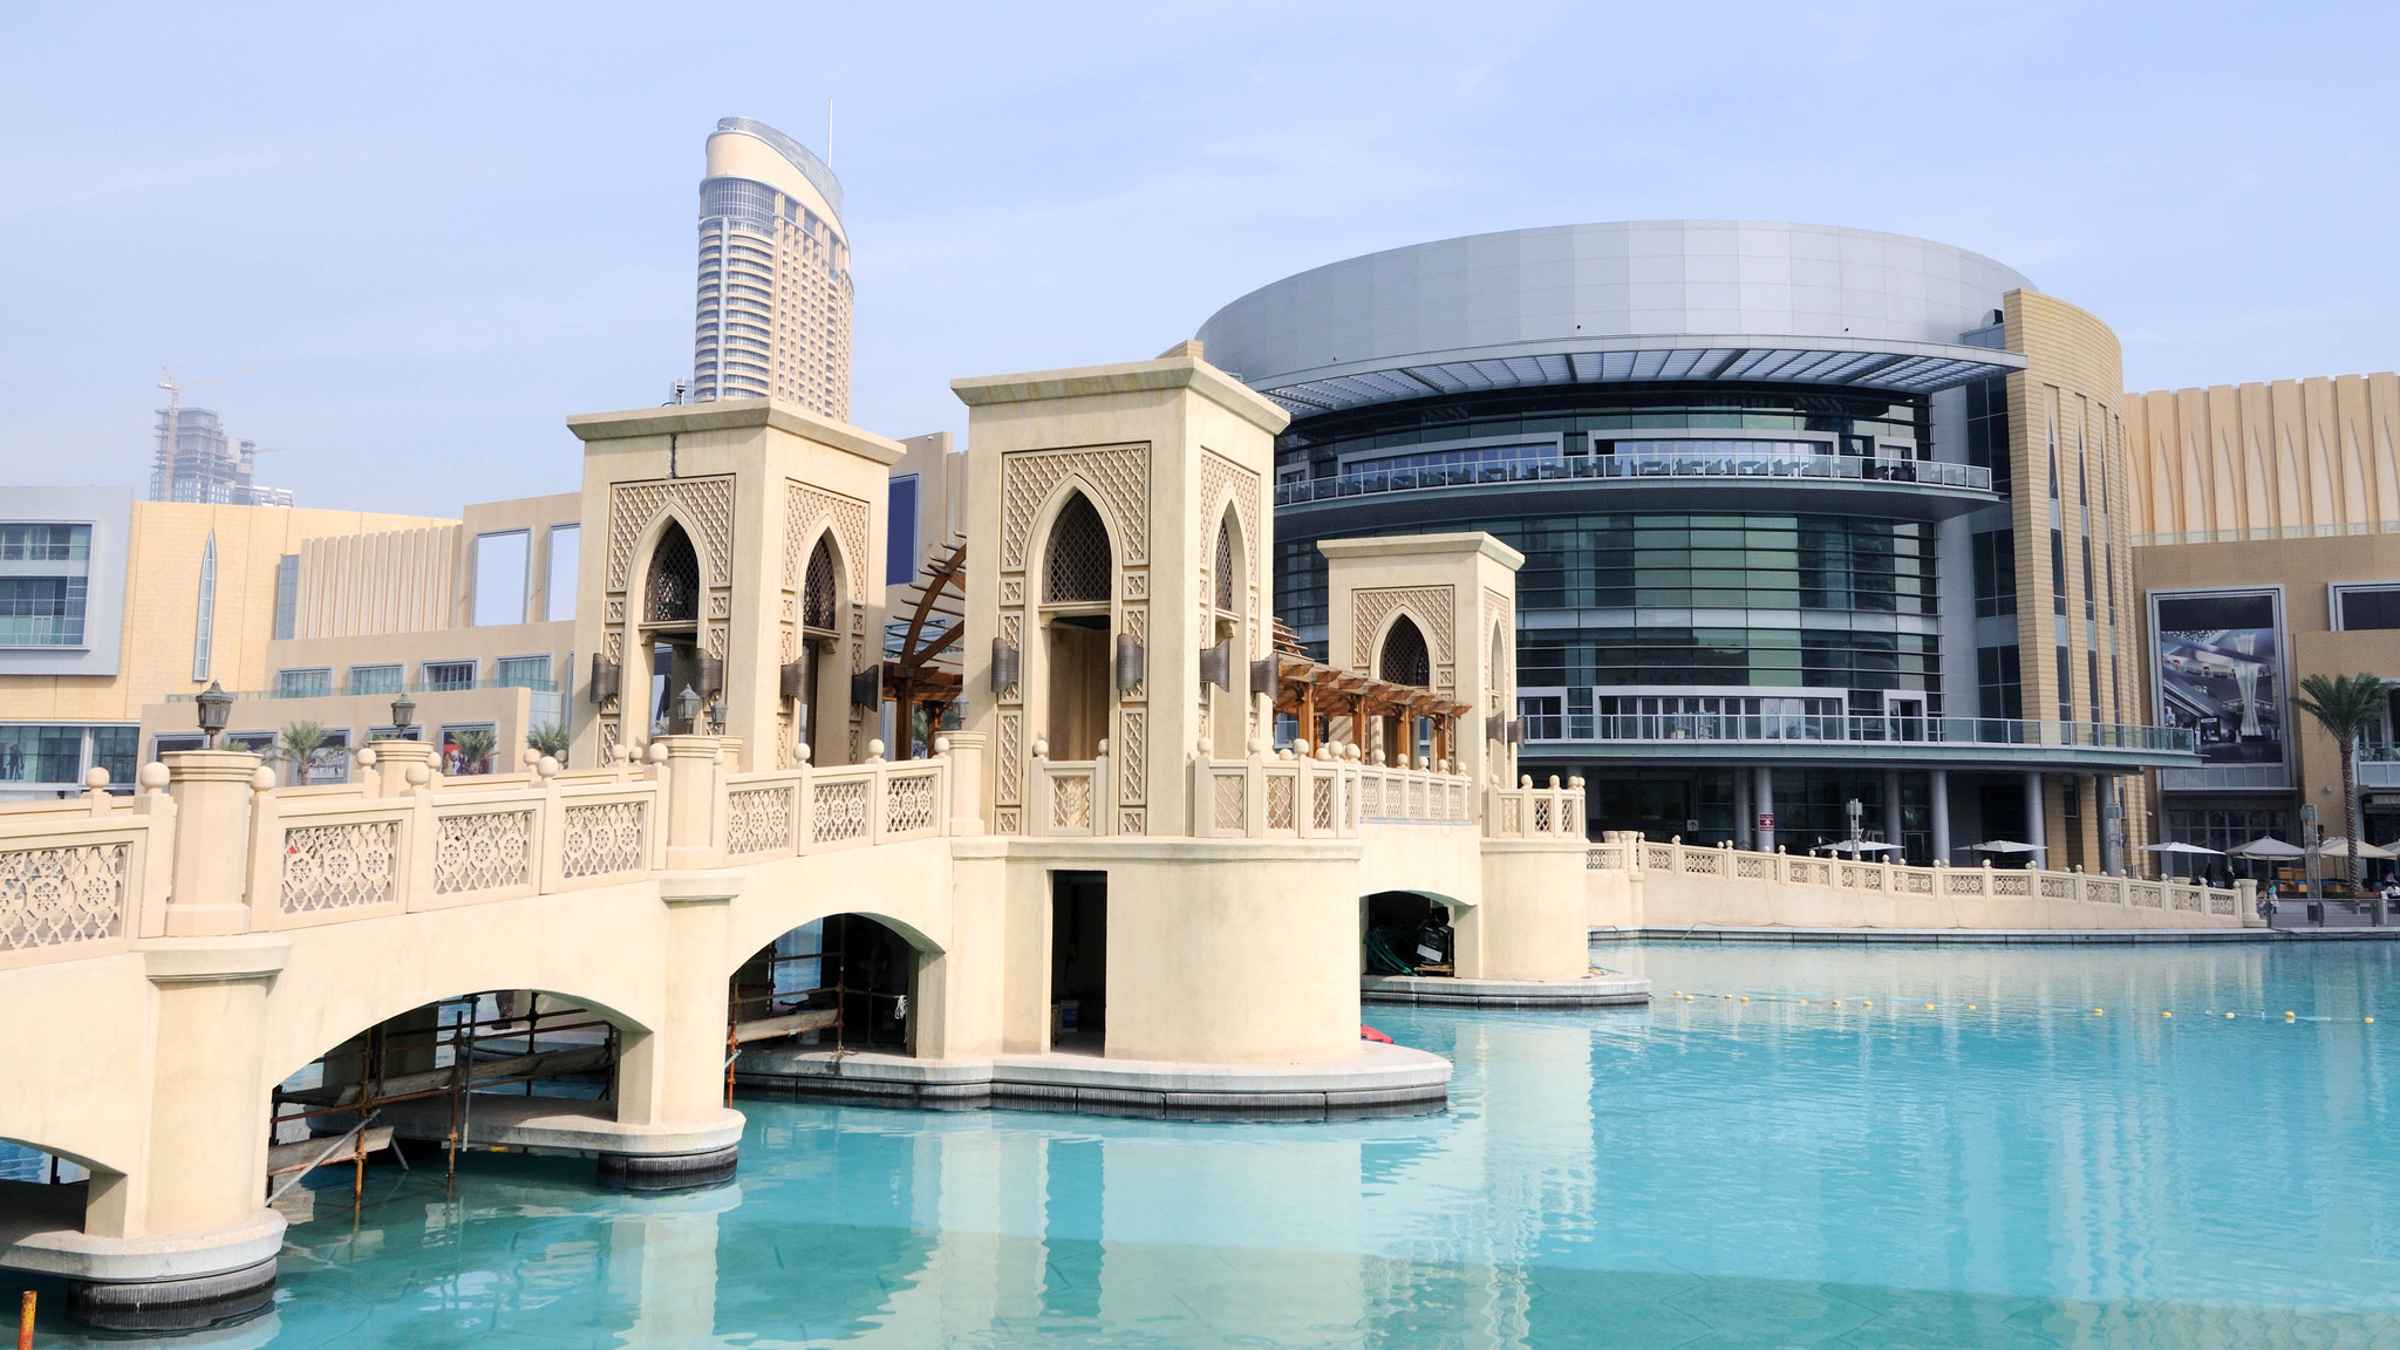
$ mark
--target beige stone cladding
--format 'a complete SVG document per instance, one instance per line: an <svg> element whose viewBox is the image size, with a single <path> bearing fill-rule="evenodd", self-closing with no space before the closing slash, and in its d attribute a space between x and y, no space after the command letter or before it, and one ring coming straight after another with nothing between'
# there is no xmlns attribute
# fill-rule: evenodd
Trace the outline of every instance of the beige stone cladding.
<svg viewBox="0 0 2400 1350"><path fill-rule="evenodd" d="M714 662L719 688L694 691L721 705L727 734L740 740L745 768L785 768L797 755L797 708L804 703L823 719L808 745L815 764L834 765L865 759L876 724L851 695L851 676L878 663L886 596L881 581L891 466L905 453L901 444L776 400L741 400L575 416L568 425L586 444L580 518L587 525L573 648L582 664L568 708L579 759L618 756L628 742L647 742L652 616L642 603L662 541L677 528L692 546L697 575L696 648L701 661ZM831 538L835 621L813 668L814 686L786 698L782 672L802 659L801 588L817 543ZM589 694L593 655L616 670L620 696L595 704Z"/></svg>
<svg viewBox="0 0 2400 1350"><path fill-rule="evenodd" d="M2281 588L2284 626L2290 641L2287 676L2294 689L2308 675L2366 674L2400 679L2400 630L2333 631L2330 587L2350 583L2400 583L2400 534L2359 537L2295 538L2147 546L2137 551L2138 578L2144 597L2153 590ZM2339 834L2340 766L2336 743L2309 717L2293 708L2289 714L2296 735L2298 800L2317 803L2327 819L2326 834ZM2143 650L2151 648L2146 600L2142 607ZM2143 689L2150 689L2151 671L2143 667Z"/></svg>
<svg viewBox="0 0 2400 1350"><path fill-rule="evenodd" d="M2033 721L2138 722L2140 664L2135 644L2140 621L2131 613L2130 482L2121 414L2122 356L2117 336L2098 318L2062 300L2032 290L2014 290L2003 298L2005 346L2028 357L2027 369L2007 377L2013 490L2010 511L2016 557L2020 670L2024 716ZM2044 785L2046 829L2054 861L2101 866L2102 783L2088 774L2075 778L2078 809L2070 826L2066 777L2051 774ZM2124 812L2128 855L2133 858L2148 843L2140 780L2126 778ZM2054 611L2052 529L2061 531L2065 613ZM2067 687L2061 690L2056 651L2065 647Z"/></svg>
<svg viewBox="0 0 2400 1350"><path fill-rule="evenodd" d="M967 521L979 551L971 567L964 674L969 729L991 734L993 827L1004 835L1025 832L1036 741L1062 760L1086 759L1104 738L1114 761L1114 800L1099 812L1103 834L1186 833L1191 758L1216 719L1255 736L1265 692L1247 690L1247 665L1269 651L1268 582L1273 523L1263 489L1271 474L1273 437L1289 419L1279 408L1187 350L1154 361L956 380L952 389L970 408ZM1067 565L1060 522L1079 499L1099 518L1108 556L1105 574L1076 582L1075 601L1051 585L1049 564ZM1203 685L1200 653L1221 640L1231 642L1233 699ZM991 664L996 643L1019 655L1019 679L995 690ZM1222 607L1214 576L1221 534L1238 577ZM1119 637L1142 669L1111 671ZM1096 709L1106 725L1087 726Z"/></svg>
<svg viewBox="0 0 2400 1350"><path fill-rule="evenodd" d="M439 529L455 523L426 517L306 508L136 502L130 525L120 669L115 677L11 677L0 681L0 721L136 721L144 707L175 693L197 692L213 678L228 690L265 688L271 681L267 651L274 634L277 571L283 556L304 553L311 541L399 530ZM204 563L214 541L207 671L194 679Z"/></svg>
<svg viewBox="0 0 2400 1350"><path fill-rule="evenodd" d="M2147 392L2124 400L2128 443L2132 453L2134 533L2164 544L2229 532L2290 532L2400 529L2400 376L2389 371Z"/></svg>
<svg viewBox="0 0 2400 1350"><path fill-rule="evenodd" d="M1477 787L1512 785L1513 769L1502 731L1515 704L1515 580L1524 556L1486 533L1466 532L1324 540L1317 546L1327 559L1328 655L1335 665L1371 679L1393 679L1378 663L1391 633L1404 620L1418 626L1428 648L1432 692L1471 709L1461 720L1453 753Z"/></svg>

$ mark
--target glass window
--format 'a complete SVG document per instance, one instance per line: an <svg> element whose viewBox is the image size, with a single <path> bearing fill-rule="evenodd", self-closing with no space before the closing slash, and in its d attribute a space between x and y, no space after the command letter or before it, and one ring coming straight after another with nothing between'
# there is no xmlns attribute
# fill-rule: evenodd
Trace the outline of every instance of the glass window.
<svg viewBox="0 0 2400 1350"><path fill-rule="evenodd" d="M499 626L526 622L526 597L530 536L523 530L478 535L475 548L475 588L473 621L475 626Z"/></svg>
<svg viewBox="0 0 2400 1350"><path fill-rule="evenodd" d="M160 734L154 738L152 759L158 759L171 752L202 749L205 745L205 737L195 733Z"/></svg>
<svg viewBox="0 0 2400 1350"><path fill-rule="evenodd" d="M435 691L471 689L475 686L476 668L474 661L459 662L427 662L424 666L423 689Z"/></svg>
<svg viewBox="0 0 2400 1350"><path fill-rule="evenodd" d="M90 526L53 523L17 523L0 525L0 561L86 561L89 555Z"/></svg>
<svg viewBox="0 0 2400 1350"><path fill-rule="evenodd" d="M904 475L891 478L887 534L887 585L904 585L913 578L916 566L919 481L917 475Z"/></svg>
<svg viewBox="0 0 2400 1350"><path fill-rule="evenodd" d="M2350 587L2337 590L2337 628L2346 631L2400 629L2400 586Z"/></svg>
<svg viewBox="0 0 2400 1350"><path fill-rule="evenodd" d="M0 725L0 782L80 786L82 776L85 727L79 725Z"/></svg>
<svg viewBox="0 0 2400 1350"><path fill-rule="evenodd" d="M208 535L203 552L198 589L191 675L194 682L209 679L212 666L213 618L216 578L216 542L213 531Z"/></svg>
<svg viewBox="0 0 2400 1350"><path fill-rule="evenodd" d="M439 743L442 773L453 776L490 774L493 770L497 750L495 726L486 723L447 724L442 727Z"/></svg>
<svg viewBox="0 0 2400 1350"><path fill-rule="evenodd" d="M576 610L579 584L580 525L554 525L549 532L549 551L545 619L554 622L574 619Z"/></svg>
<svg viewBox="0 0 2400 1350"><path fill-rule="evenodd" d="M354 666L348 671L348 692L355 695L380 695L401 693L403 686L403 668L395 664Z"/></svg>
<svg viewBox="0 0 2400 1350"><path fill-rule="evenodd" d="M346 729L334 730L329 729L322 744L306 768L304 782L309 785L341 784L348 781L351 761L349 734Z"/></svg>
<svg viewBox="0 0 2400 1350"><path fill-rule="evenodd" d="M277 676L277 698L289 698L322 697L331 694L332 672L330 668L282 669Z"/></svg>
<svg viewBox="0 0 2400 1350"><path fill-rule="evenodd" d="M512 687L546 691L552 688L550 676L550 657L546 655L538 656L500 658L496 663L496 684L502 687Z"/></svg>
<svg viewBox="0 0 2400 1350"><path fill-rule="evenodd" d="M274 628L273 636L277 640L289 640L295 636L300 564L299 555L287 555L280 557L276 577Z"/></svg>
<svg viewBox="0 0 2400 1350"><path fill-rule="evenodd" d="M0 576L0 646L84 646L87 583L84 577Z"/></svg>

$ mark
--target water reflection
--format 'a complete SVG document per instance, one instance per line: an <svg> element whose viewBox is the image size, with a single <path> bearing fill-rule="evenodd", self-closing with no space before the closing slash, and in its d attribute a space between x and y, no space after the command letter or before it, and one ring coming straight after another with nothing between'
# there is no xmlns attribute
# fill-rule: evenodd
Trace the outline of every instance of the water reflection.
<svg viewBox="0 0 2400 1350"><path fill-rule="evenodd" d="M1866 1341L1886 1344L2363 1342L2398 1334L2400 1171L2382 1164L2394 1118L2391 1042L2361 1018L2395 986L2389 951L1775 948L1697 945L1595 949L1598 960L1697 996L1638 1011L1502 1014L1375 1009L1378 1026L1458 1063L1453 1109L1444 1116L1289 1126L1099 1120L1006 1112L932 1114L745 1101L752 1120L738 1181L709 1192L642 1196L595 1189L585 1161L475 1156L449 1196L436 1173L374 1172L364 1219L353 1229L343 1185L316 1218L298 1204L276 1312L246 1343L675 1345L1354 1344L1488 1346Z"/></svg>

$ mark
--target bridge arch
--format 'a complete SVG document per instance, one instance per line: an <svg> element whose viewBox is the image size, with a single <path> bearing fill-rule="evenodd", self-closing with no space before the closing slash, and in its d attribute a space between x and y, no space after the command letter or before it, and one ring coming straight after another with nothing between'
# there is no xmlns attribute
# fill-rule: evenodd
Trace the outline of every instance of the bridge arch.
<svg viewBox="0 0 2400 1350"><path fill-rule="evenodd" d="M567 988L555 988L540 984L458 987L423 998L408 994L378 1005L360 1021L355 1010L345 1016L346 1029L324 1038L316 1045L302 1050L297 1041L283 1037L272 1044L267 1069L269 1086L280 1085L302 1069L377 1028L421 1009L497 992L520 991L575 1005L608 1022L621 1033L648 1034L653 1028L604 1001L586 997Z"/></svg>

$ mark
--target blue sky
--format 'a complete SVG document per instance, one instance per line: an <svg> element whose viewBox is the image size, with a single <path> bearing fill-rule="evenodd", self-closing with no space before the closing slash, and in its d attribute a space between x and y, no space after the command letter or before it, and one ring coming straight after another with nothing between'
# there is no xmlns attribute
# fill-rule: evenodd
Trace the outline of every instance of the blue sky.
<svg viewBox="0 0 2400 1350"><path fill-rule="evenodd" d="M2395 265L2395 6L1935 5L1108 5L388 6L0 6L1 482L137 482L145 476L161 365L236 432L274 449L261 471L311 504L453 513L461 502L571 488L579 473L567 413L658 402L689 365L694 202L704 137L719 115L755 116L820 146L828 96L856 261L854 420L890 436L965 427L952 376L1153 356L1234 296L1287 273L1364 251L1455 234L1569 221L1682 216L1792 219L1918 234L1990 254L2113 324L2135 389L2393 368L2400 271Z"/></svg>

